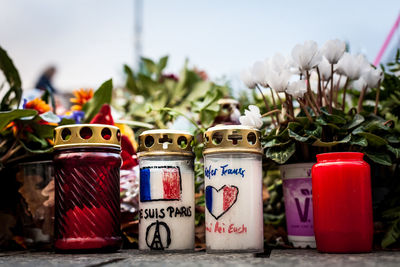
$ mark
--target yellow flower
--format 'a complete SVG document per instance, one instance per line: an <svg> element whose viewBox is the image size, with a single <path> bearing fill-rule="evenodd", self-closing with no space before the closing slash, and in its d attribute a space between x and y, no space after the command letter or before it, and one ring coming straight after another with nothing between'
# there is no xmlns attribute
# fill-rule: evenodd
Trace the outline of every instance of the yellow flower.
<svg viewBox="0 0 400 267"><path fill-rule="evenodd" d="M37 110L39 114L41 114L50 111L51 109L49 105L41 99L40 98L36 98L32 100L25 103L24 106L25 109L32 109Z"/></svg>
<svg viewBox="0 0 400 267"><path fill-rule="evenodd" d="M93 96L93 89L84 89L82 88L78 90L74 90L73 95L76 97L70 99L70 102L74 104L71 109L73 111L77 111L82 110L83 105L89 101Z"/></svg>

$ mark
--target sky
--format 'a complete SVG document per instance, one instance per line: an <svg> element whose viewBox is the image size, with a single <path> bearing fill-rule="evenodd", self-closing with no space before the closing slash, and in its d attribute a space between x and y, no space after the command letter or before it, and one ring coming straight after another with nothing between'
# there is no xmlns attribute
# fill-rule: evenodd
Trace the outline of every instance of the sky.
<svg viewBox="0 0 400 267"><path fill-rule="evenodd" d="M187 57L191 65L206 71L213 80L225 77L237 84L239 72L257 60L262 60L279 52L288 56L295 45L311 39L322 45L326 40L338 38L348 42L352 52L365 54L370 61L374 60L400 11L400 2L396 0L371 1L319 0L300 1L220 0L186 1L182 0L143 0L142 39L142 55L154 59L167 55L171 56L166 72L178 73ZM115 84L122 85L124 81L123 64L134 66L134 0L107 1L103 0L0 0L0 46L6 49L20 72L24 88L32 88L41 72L50 64L56 64L58 71L54 79L55 87L62 91L91 87L96 88L105 80L113 78ZM394 43L398 45L400 40L400 30L394 36Z"/></svg>

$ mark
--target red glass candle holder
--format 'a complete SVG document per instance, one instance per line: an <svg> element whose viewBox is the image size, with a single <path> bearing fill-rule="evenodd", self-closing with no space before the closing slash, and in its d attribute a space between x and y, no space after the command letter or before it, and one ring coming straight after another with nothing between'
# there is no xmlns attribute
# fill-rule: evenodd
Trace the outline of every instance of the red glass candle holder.
<svg viewBox="0 0 400 267"><path fill-rule="evenodd" d="M121 244L120 229L120 169L121 163L119 143L119 131L117 127L105 125L69 125L56 128L54 163L55 177L55 249L59 251L85 251L89 250L98 251L113 251L119 249ZM103 136L104 128L108 134Z"/></svg>
<svg viewBox="0 0 400 267"><path fill-rule="evenodd" d="M370 170L370 166L364 161L362 153L344 152L340 153L329 153L317 155L317 162L312 169L312 185L314 220L314 229L317 248L320 252L341 253L349 253L368 252L372 250L373 228Z"/></svg>

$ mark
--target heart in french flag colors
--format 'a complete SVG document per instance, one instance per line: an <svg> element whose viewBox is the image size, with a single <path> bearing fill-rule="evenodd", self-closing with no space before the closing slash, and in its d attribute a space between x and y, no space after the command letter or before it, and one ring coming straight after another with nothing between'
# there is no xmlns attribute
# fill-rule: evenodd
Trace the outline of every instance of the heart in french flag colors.
<svg viewBox="0 0 400 267"><path fill-rule="evenodd" d="M218 189L217 189L212 186L207 186L205 192L206 206L211 215L217 220L229 210L233 205L236 202L239 191L237 187L232 185L228 186L229 185L225 185Z"/></svg>

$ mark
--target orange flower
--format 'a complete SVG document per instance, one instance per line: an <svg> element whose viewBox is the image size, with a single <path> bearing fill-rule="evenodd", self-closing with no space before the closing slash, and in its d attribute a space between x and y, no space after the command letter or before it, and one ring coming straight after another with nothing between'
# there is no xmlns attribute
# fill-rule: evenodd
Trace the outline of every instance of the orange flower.
<svg viewBox="0 0 400 267"><path fill-rule="evenodd" d="M32 109L37 110L39 114L41 114L50 111L51 109L49 105L41 99L40 98L36 98L30 101L25 103L24 106L25 109Z"/></svg>
<svg viewBox="0 0 400 267"><path fill-rule="evenodd" d="M71 98L70 101L70 102L76 104L72 106L71 110L76 111L82 110L83 105L89 101L93 96L93 89L82 89L82 88L78 90L74 90L73 95L74 93L75 98Z"/></svg>

